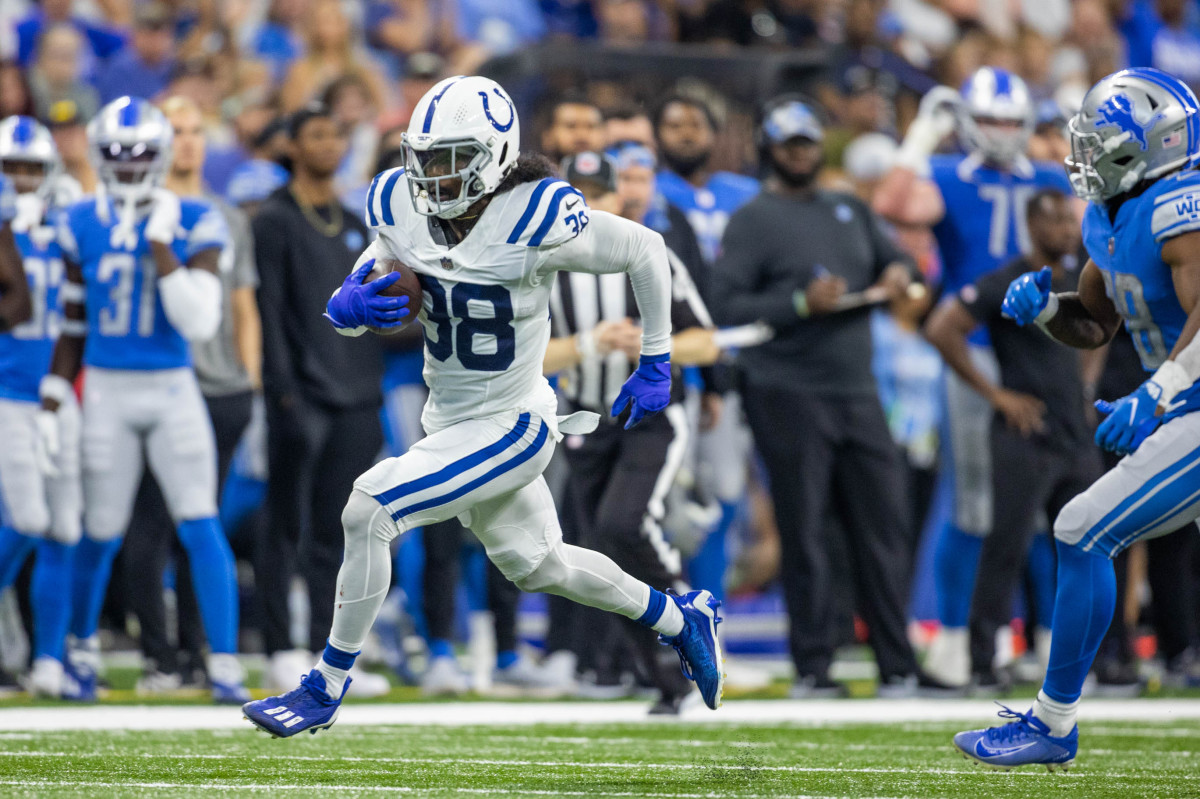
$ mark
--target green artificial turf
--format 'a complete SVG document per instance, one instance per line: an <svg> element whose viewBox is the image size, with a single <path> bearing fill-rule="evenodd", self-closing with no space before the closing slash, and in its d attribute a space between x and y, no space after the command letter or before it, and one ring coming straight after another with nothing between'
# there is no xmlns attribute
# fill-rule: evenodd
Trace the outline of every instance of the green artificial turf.
<svg viewBox="0 0 1200 799"><path fill-rule="evenodd" d="M564 796L644 796L665 799L744 797L1055 797L1200 797L1200 721L1158 723L1094 722L1084 728L1079 760L1067 774L1048 774L1044 770L990 771L968 763L951 750L950 735L962 726L942 723L835 726L767 725L689 723L442 727L345 727L275 741L251 730L72 733L0 732L0 796L35 797L84 796L236 796L269 793L291 796Z"/></svg>

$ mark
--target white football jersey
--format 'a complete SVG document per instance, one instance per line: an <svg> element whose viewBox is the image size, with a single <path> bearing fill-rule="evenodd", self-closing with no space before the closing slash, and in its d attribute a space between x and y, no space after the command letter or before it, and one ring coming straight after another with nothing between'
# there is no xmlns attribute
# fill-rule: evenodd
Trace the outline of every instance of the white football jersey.
<svg viewBox="0 0 1200 799"><path fill-rule="evenodd" d="M549 303L554 271L562 269L600 273L629 271L639 303L644 329L643 352L648 355L667 353L670 345L670 270L661 236L639 225L605 213L591 211L577 189L554 177L524 184L493 198L470 233L457 246L447 247L435 235L432 220L414 211L402 167L378 174L368 192L366 220L380 234L358 263L372 257L397 259L418 273L424 294L419 318L425 333L424 378L430 392L421 423L431 433L466 419L482 418L513 411L534 411L555 429L556 396L541 371L550 331Z"/></svg>

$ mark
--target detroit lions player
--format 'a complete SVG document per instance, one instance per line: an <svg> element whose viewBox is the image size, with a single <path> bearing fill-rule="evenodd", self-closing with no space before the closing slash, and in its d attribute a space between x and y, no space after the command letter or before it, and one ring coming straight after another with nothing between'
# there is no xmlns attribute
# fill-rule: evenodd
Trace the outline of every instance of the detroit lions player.
<svg viewBox="0 0 1200 799"><path fill-rule="evenodd" d="M59 697L63 690L63 651L70 611L70 597L63 587L70 584L73 550L81 535L82 502L78 456L79 411L72 392L67 396L60 413L64 444L49 468L53 476L41 473L37 448L38 382L48 371L51 354L61 323L59 304L63 267L53 222L57 202L64 197L61 165L51 132L31 118L16 115L0 122L0 169L16 189L16 215L11 225L30 292L32 314L28 320L0 335L0 441L0 509L5 510L0 525L0 589L12 583L30 551L37 550L31 593L34 621L34 661L28 685L31 694Z"/></svg>
<svg viewBox="0 0 1200 799"><path fill-rule="evenodd" d="M1021 276L1010 285L1003 310L1020 324L1036 323L1061 343L1090 350L1109 341L1123 320L1150 377L1136 392L1113 403L1095 403L1106 416L1095 434L1098 445L1128 456L1065 507L1053 523L1059 560L1050 663L1042 689L1029 712L1002 711L1010 724L957 734L955 743L968 757L996 766L1043 764L1052 770L1070 765L1078 749L1076 716L1082 685L1113 615L1116 590L1112 558L1137 541L1168 533L1200 517L1200 385L1200 215L1200 174L1191 169L1200 159L1200 112L1195 96L1184 82L1152 68L1134 68L1105 77L1090 90L1069 126L1073 154L1066 161L1075 194L1090 202L1082 229L1090 259L1082 272L1077 293L1052 294L1048 268Z"/></svg>
<svg viewBox="0 0 1200 799"><path fill-rule="evenodd" d="M43 409L37 419L43 447L52 454L58 451L63 410L82 365L88 367L83 400L82 460L86 534L77 550L71 633L84 644L69 662L85 699L94 694L95 650L93 639L112 561L128 523L143 465L143 446L187 552L211 652L209 669L215 701L240 702L246 698L241 667L236 658L237 597L232 555L216 514L216 455L211 423L190 365L189 342L210 339L218 328L222 306L217 257L229 241L222 215L205 200L181 199L159 186L170 159L172 128L161 112L143 100L124 97L105 105L89 125L89 146L100 180L100 192L65 209L57 231L67 274L64 328L54 351L51 370L39 386Z"/></svg>
<svg viewBox="0 0 1200 799"><path fill-rule="evenodd" d="M1031 94L1021 78L1002 69L985 66L974 73L957 92L941 85L923 97L917 119L910 125L894 168L887 175L875 199L875 210L898 224L932 227L943 261L942 288L949 295L1031 249L1024 213L1029 198L1042 187L1070 191L1061 165L1029 162L1024 153L1035 122ZM990 531L992 517L990 431L993 412L987 402L952 372L946 375L948 441L944 473L953 479L954 512L939 533L935 573L941 629L925 665L936 677L952 685L965 684L969 678L967 620L982 538ZM972 359L984 373L997 378L999 370L982 327L972 337ZM942 139L954 129L965 154L931 155Z"/></svg>
<svg viewBox="0 0 1200 799"><path fill-rule="evenodd" d="M629 409L628 427L665 408L669 401L670 271L661 235L604 212L590 212L580 192L554 177L544 159L519 155L519 125L515 109L505 90L487 78L457 76L439 82L417 103L404 142L407 166L379 174L368 193L367 220L380 234L328 305L328 317L341 332L356 336L368 327L395 327L408 316L407 298L380 297L378 290L399 278L395 274L362 284L375 258L395 258L417 271L424 292L419 317L425 332L425 379L431 390L421 421L429 434L400 457L386 459L359 478L344 511L345 559L337 578L338 598L328 645L319 663L291 693L246 704L242 710L257 727L282 737L332 726L349 681L347 676L390 585L389 543L404 530L457 517L479 538L499 570L524 590L549 592L639 620L674 645L710 708L719 705L723 682L715 600L707 590L669 597L624 573L608 557L563 543L554 505L542 474L561 435L595 429L596 414L580 413L558 420L556 396L542 374L542 361L550 334L549 299L556 270L629 273L645 328L640 365L616 398L613 414Z"/></svg>

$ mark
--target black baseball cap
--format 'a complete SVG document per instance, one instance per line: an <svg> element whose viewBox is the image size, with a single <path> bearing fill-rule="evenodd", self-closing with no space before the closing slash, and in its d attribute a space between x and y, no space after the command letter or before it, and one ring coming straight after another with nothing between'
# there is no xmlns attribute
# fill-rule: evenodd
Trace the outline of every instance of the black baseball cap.
<svg viewBox="0 0 1200 799"><path fill-rule="evenodd" d="M577 187L579 183L593 183L607 192L615 192L617 188L617 173L615 164L611 158L601 153L586 151L564 159L560 168L567 182Z"/></svg>

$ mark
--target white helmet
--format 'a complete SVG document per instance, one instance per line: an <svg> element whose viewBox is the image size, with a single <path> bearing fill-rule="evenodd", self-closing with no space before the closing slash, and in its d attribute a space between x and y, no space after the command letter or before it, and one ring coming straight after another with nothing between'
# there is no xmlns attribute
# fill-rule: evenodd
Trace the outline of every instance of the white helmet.
<svg viewBox="0 0 1200 799"><path fill-rule="evenodd" d="M112 101L102 108L88 125L89 148L93 164L106 191L119 199L136 202L148 198L155 187L161 184L171 160L173 129L162 112L144 99L125 96Z"/></svg>
<svg viewBox="0 0 1200 799"><path fill-rule="evenodd" d="M35 194L44 199L48 198L62 169L61 161L53 137L47 128L32 118L24 116L12 116L0 121L0 170L8 171L10 164L19 163L40 165L42 172L40 176L10 176L16 191L22 194Z"/></svg>
<svg viewBox="0 0 1200 799"><path fill-rule="evenodd" d="M441 81L428 91L415 107L408 129L402 138L406 162L406 176L415 211L423 215L451 219L459 216L473 203L495 190L515 164L519 155L520 127L515 107L507 93L495 81L479 76L455 76Z"/></svg>
<svg viewBox="0 0 1200 799"><path fill-rule="evenodd" d="M1010 164L1023 154L1034 129L1034 107L1028 87L1020 77L1003 69L992 67L982 67L966 80L961 89L962 102L958 109L959 135L965 149L1000 164Z"/></svg>

